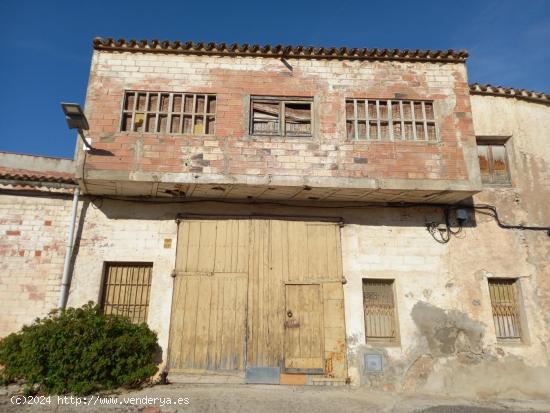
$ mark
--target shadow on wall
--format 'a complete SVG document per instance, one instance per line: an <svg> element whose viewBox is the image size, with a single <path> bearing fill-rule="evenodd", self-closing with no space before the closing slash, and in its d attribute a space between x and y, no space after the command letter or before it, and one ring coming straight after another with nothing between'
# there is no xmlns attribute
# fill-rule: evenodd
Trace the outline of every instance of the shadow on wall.
<svg viewBox="0 0 550 413"><path fill-rule="evenodd" d="M271 218L278 217L282 219L292 217L314 220L315 218L340 220L348 224L372 226L418 227L425 228L428 224L445 225L445 217L443 208L426 204L421 206L392 205L388 206L372 204L360 206L356 206L350 203L345 204L337 203L312 203L265 201L237 201L189 200L178 202L174 200L158 201L149 199L137 200L117 200L98 197L100 198L91 198L95 208L99 209L110 219L151 220L175 220L179 213L190 217L194 215L227 216L250 218ZM476 227L475 214L468 209L468 219L462 222L463 227ZM458 222L455 212L451 210L449 216L449 222L451 227L457 230ZM470 197L466 202L471 206L473 202Z"/></svg>
<svg viewBox="0 0 550 413"><path fill-rule="evenodd" d="M86 219L87 212L89 208L90 204L90 200L83 196L83 201L78 220L78 224L75 236L73 249L69 267L69 272L71 275L69 282L68 289L70 295L72 279L73 278L76 259L78 255L80 247L82 235Z"/></svg>

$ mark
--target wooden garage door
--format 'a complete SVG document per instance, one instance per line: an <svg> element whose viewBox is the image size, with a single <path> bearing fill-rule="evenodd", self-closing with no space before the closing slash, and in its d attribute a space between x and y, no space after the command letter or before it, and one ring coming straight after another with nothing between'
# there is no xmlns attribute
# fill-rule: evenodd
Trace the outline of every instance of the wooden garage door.
<svg viewBox="0 0 550 413"><path fill-rule="evenodd" d="M343 308L341 253L338 224L330 222L316 222L276 219L194 219L180 222L179 229L168 357L171 371L240 371L246 368L270 368L282 371L305 371L328 374L332 377L345 377L345 334ZM300 324L299 329L285 328L288 310L294 311Z"/></svg>
<svg viewBox="0 0 550 413"><path fill-rule="evenodd" d="M248 256L248 222L235 220L213 221L187 221L180 224L178 239L176 271L172 308L169 351L169 362L172 371L239 371L245 368L247 278Z"/></svg>

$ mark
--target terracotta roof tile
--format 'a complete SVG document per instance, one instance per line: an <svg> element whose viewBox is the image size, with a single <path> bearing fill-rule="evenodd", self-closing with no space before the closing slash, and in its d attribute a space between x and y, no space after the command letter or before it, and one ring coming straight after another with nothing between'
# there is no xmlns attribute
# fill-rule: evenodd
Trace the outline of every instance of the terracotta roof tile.
<svg viewBox="0 0 550 413"><path fill-rule="evenodd" d="M464 62L468 56L467 50L456 51L451 49L445 51L441 50L378 49L338 47L324 47L280 45L232 44L207 42L192 42L148 40L132 40L96 37L93 41L93 48L99 50L149 52L185 54L244 56L275 57L322 59L378 60L403 60L449 62Z"/></svg>
<svg viewBox="0 0 550 413"><path fill-rule="evenodd" d="M35 171L23 169L0 167L0 179L8 180L27 181L32 182L64 184L76 185L76 181L73 174L62 172L51 172Z"/></svg>
<svg viewBox="0 0 550 413"><path fill-rule="evenodd" d="M487 84L482 84L474 83L469 86L471 94L499 96L519 99L534 102L546 104L550 104L550 94L539 92L530 91L523 89L510 88L499 86L495 86Z"/></svg>

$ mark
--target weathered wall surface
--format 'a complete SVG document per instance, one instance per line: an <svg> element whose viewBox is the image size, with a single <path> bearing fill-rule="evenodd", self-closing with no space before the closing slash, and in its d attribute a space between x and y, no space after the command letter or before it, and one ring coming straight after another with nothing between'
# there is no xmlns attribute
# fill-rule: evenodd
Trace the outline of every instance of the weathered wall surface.
<svg viewBox="0 0 550 413"><path fill-rule="evenodd" d="M145 261L154 263L149 318L149 325L158 332L164 356L167 348L173 279L170 275L175 263L176 213L215 214L276 214L286 216L340 216L347 222L341 231L344 275L347 281L344 287L349 373L353 383L385 389L434 392L484 396L498 393L540 396L548 393L547 375L549 354L545 343L550 339L548 325L542 308L535 260L540 264L545 262L545 252L529 245L547 245L546 235L503 230L489 216L471 216L462 233L447 244L438 244L424 227L427 222L442 221L442 212L436 208L402 208L334 209L220 204L216 203L170 204L165 205L99 200L86 207L70 301L72 305L98 300L104 261ZM365 342L361 281L369 277L394 279L401 343L391 346L374 346ZM489 276L520 276L527 331L525 344L503 345L496 341L487 282ZM368 374L363 367L363 356L366 352L383 354L384 374ZM173 239L172 248L164 248L164 238Z"/></svg>
<svg viewBox="0 0 550 413"><path fill-rule="evenodd" d="M108 171L122 179L136 179L136 171L142 180L153 172L159 178L164 173L301 176L327 177L465 180L477 185L477 173L471 157L474 144L466 70L462 63L434 63L383 61L358 61L307 59L288 59L292 71L278 59L257 57L201 56L99 51L95 50L86 102L86 113L91 125L90 134L94 139L94 146L112 152L113 156L89 155L85 164L91 177L109 179L99 171ZM124 90L140 90L209 93L217 94L216 131L212 136L120 132L121 108ZM437 123L440 131L440 142L431 144L415 142L357 142L346 138L345 98L407 99L434 100ZM248 129L248 103L251 95L313 97L314 131L312 138L250 137Z"/></svg>
<svg viewBox="0 0 550 413"><path fill-rule="evenodd" d="M346 226L343 230L344 273L349 281L345 287L346 315L350 353L350 374L354 382L383 388L488 395L499 393L539 395L550 394L548 381L550 352L547 344L550 339L550 241L547 233L500 229L492 218L477 212L460 235L443 245L436 243L422 226L423 216L392 214L387 210L370 216L368 226ZM505 223L546 226L550 225L550 213L546 207L550 198L550 150L547 143L550 124L550 107L509 98L486 96L471 96L476 136L508 137L507 148L512 180L511 187L487 187L472 200L477 204L495 205ZM361 280L366 277L395 279L397 307L401 338L401 345L381 347L366 343L362 310ZM496 340L487 281L489 277L518 278L525 318L523 344L502 344ZM385 365L384 374L367 374L363 368L363 356L366 351L383 354Z"/></svg>
<svg viewBox="0 0 550 413"><path fill-rule="evenodd" d="M23 324L28 324L38 317L46 316L57 305L62 274L72 199L71 194L50 193L38 191L23 192L19 189L10 193L0 193L0 338L21 328Z"/></svg>
<svg viewBox="0 0 550 413"><path fill-rule="evenodd" d="M545 234L526 234L500 229L491 218L477 216L474 226L464 228L461 234L446 244L437 243L421 223L433 219L443 222L440 213L429 219L424 212L415 212L404 219L398 214L381 210L371 215L372 225L348 225L342 231L344 273L349 282L345 285L346 321L348 336L350 375L355 384L366 384L379 388L411 391L448 392L453 394L480 395L521 392L540 396L548 393L548 383L544 378L550 371L548 364L549 356L546 344L549 338L548 324L539 298L540 276L532 260L544 265L547 255L537 251L536 245L549 244ZM381 346L366 343L365 336L361 283L363 278L394 279L401 345ZM488 277L519 277L526 322L525 343L513 345L497 344L487 281ZM369 374L364 370L363 359L365 352L382 354L385 368L382 374Z"/></svg>
<svg viewBox="0 0 550 413"><path fill-rule="evenodd" d="M544 206L550 199L550 147L549 143L550 113L550 105L532 103L516 99L492 96L473 95L471 99L475 132L476 136L500 138L508 138L506 145L509 161L512 183L511 187L503 188L497 188L485 187L482 193L475 197L475 201L481 203L492 203L499 207L505 220L519 222L529 225L548 225L550 218L550 210Z"/></svg>
<svg viewBox="0 0 550 413"><path fill-rule="evenodd" d="M506 188L488 187L474 198L476 203L487 203L497 206L503 221L507 223L518 223L526 225L550 226L550 209L546 207L550 202L550 105L530 103L522 100L488 96L472 96L472 105L475 110L474 123L476 135L490 137L507 137L506 146L509 162L512 185ZM534 286L535 296L531 298L539 305L545 321L544 331L550 331L550 240L541 233L537 235L518 232L513 241L516 249L493 249L504 252L500 255L506 264L519 254L530 267L530 271L526 271L525 276L530 277ZM509 276L513 276L513 272L508 271Z"/></svg>

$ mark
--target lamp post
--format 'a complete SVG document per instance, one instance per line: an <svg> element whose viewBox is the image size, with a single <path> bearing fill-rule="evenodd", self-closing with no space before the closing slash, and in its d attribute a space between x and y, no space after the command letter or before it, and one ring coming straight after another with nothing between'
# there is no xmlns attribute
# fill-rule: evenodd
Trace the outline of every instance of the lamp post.
<svg viewBox="0 0 550 413"><path fill-rule="evenodd" d="M63 103L62 101L61 105L64 112L66 121L69 129L77 129L78 133L82 140L84 144L88 149L92 150L93 148L87 141L84 135L83 131L89 129L89 125L87 120L82 109L79 104L73 103Z"/></svg>

